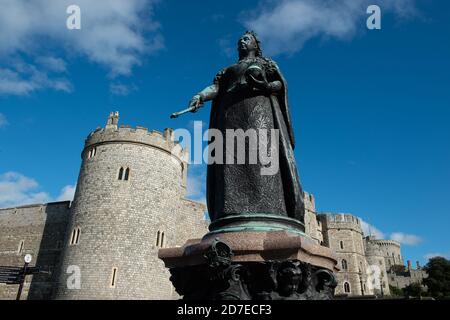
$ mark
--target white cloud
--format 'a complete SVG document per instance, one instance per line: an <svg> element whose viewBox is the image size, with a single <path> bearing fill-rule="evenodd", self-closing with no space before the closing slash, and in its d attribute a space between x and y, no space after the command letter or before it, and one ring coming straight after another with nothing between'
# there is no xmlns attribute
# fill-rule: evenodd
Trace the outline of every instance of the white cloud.
<svg viewBox="0 0 450 320"><path fill-rule="evenodd" d="M126 96L130 94L133 91L137 90L137 87L134 85L127 85L120 83L111 83L110 86L110 91L113 95L122 96Z"/></svg>
<svg viewBox="0 0 450 320"><path fill-rule="evenodd" d="M26 95L36 90L47 88L50 88L58 91L71 92L72 90L72 84L65 78L57 77L52 79L46 71L41 71L35 66L30 64L20 63L11 68L4 69L0 68L0 94Z"/></svg>
<svg viewBox="0 0 450 320"><path fill-rule="evenodd" d="M76 188L76 186L71 185L67 185L62 189L60 194L57 199L57 201L71 201L73 200Z"/></svg>
<svg viewBox="0 0 450 320"><path fill-rule="evenodd" d="M409 245L416 245L422 242L422 238L418 236L410 234L406 234L401 232L394 232L396 233L392 233L390 236L391 239L397 241L402 244Z"/></svg>
<svg viewBox="0 0 450 320"><path fill-rule="evenodd" d="M188 173L187 186L187 198L206 204L206 195L205 191L206 179L206 172L204 166L196 165L198 166L191 165Z"/></svg>
<svg viewBox="0 0 450 320"><path fill-rule="evenodd" d="M240 19L247 28L255 31L261 38L263 42L263 49L267 49L269 54L292 53L301 50L305 42L313 38L319 37L323 38L350 39L358 33L366 30L366 20L369 15L366 12L368 6L374 3L370 0L343 0L339 1L321 0L291 0L273 1L263 0L260 4L255 14L251 12L243 12ZM375 3L381 8L383 17L386 12L391 12L400 17L411 17L416 13L415 0L380 0Z"/></svg>
<svg viewBox="0 0 450 320"><path fill-rule="evenodd" d="M0 94L10 94L19 95L46 88L67 91L69 81L64 78L56 81L50 80L50 73L60 74L66 72L66 61L80 56L107 68L110 77L131 75L133 67L141 64L143 56L164 48L163 39L159 31L159 23L153 19L153 7L158 0L113 0L105 1L77 0L76 3L81 9L82 30L67 30L66 25L66 8L74 2L70 0L3 0L0 15L0 29L2 33L0 40ZM9 67L8 59L18 60L28 66L25 71ZM67 56L66 58L49 56L49 51Z"/></svg>
<svg viewBox="0 0 450 320"><path fill-rule="evenodd" d="M8 125L8 122L5 116L1 113L0 114L0 128L4 127Z"/></svg>
<svg viewBox="0 0 450 320"><path fill-rule="evenodd" d="M10 207L35 203L44 203L50 201L50 195L47 193L38 191L39 184L33 179L27 177L19 173L13 172L7 172L7 173L0 175L0 207Z"/></svg>
<svg viewBox="0 0 450 320"><path fill-rule="evenodd" d="M24 205L46 203L54 201L59 201L72 200L75 189L75 187L70 185L66 186L61 190L60 194L56 200L52 198L50 194L41 190L39 184L35 179L27 177L22 174L15 172L7 172L0 175L0 208L15 207Z"/></svg>
<svg viewBox="0 0 450 320"><path fill-rule="evenodd" d="M385 234L377 228L374 226L368 223L360 218L361 224L362 229L365 236L373 235L376 239L383 239L385 238Z"/></svg>

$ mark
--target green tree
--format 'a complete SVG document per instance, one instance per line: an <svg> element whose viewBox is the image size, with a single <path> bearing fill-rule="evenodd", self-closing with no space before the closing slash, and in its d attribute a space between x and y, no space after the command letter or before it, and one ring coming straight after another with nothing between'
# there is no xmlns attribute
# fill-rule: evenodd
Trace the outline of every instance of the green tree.
<svg viewBox="0 0 450 320"><path fill-rule="evenodd" d="M390 285L389 284L390 293L394 296L404 296L403 290L397 287Z"/></svg>
<svg viewBox="0 0 450 320"><path fill-rule="evenodd" d="M424 269L428 274L428 278L424 279L424 283L428 288L428 292L432 297L439 298L450 297L450 261L443 257L435 257L430 259Z"/></svg>
<svg viewBox="0 0 450 320"><path fill-rule="evenodd" d="M413 283L403 288L403 292L405 296L416 297L421 297L423 293L423 289L421 284L417 283Z"/></svg>

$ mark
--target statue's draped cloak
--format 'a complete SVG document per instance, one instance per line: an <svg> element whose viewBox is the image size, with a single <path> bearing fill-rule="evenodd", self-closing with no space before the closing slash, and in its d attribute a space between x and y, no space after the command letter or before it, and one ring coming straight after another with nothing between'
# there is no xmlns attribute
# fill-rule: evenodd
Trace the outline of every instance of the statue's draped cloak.
<svg viewBox="0 0 450 320"><path fill-rule="evenodd" d="M229 88L242 81L243 70L250 64L240 63L219 71L213 82L219 86L219 93L212 103L210 119L210 129L218 129L223 132L224 142L224 155L226 152L225 129L279 129L279 172L272 176L261 176L259 171L262 165L218 164L214 163L208 165L207 174L207 204L211 221L230 215L265 213L287 216L304 222L304 211L303 194L295 162L293 150L295 143L287 96L287 84L277 65L271 60L264 58L255 58L252 63L257 62L264 70L269 82L277 80L282 83L282 90L275 94L266 94L245 89L234 92Z"/></svg>

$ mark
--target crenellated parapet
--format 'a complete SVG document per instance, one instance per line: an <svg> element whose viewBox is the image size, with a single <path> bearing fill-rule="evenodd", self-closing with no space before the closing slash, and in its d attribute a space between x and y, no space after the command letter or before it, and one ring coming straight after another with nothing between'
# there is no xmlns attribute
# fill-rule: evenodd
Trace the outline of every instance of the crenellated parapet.
<svg viewBox="0 0 450 320"><path fill-rule="evenodd" d="M369 239L368 241L369 243L378 245L380 247L397 247L399 250L401 246L400 243L394 240L378 239Z"/></svg>
<svg viewBox="0 0 450 320"><path fill-rule="evenodd" d="M351 214L345 213L323 213L318 216L323 225L328 229L347 229L358 232L358 233L362 234L361 222L359 218Z"/></svg>
<svg viewBox="0 0 450 320"><path fill-rule="evenodd" d="M188 158L188 151L183 149L180 143L174 140L173 129L167 128L162 132L154 130L150 131L146 128L141 126L133 127L126 125L118 126L118 112L110 114L105 128L98 128L89 134L85 141L85 146L81 156L85 158L92 149L100 145L112 143L126 143L144 145L152 148L156 148L173 155L176 158L181 162L186 163Z"/></svg>

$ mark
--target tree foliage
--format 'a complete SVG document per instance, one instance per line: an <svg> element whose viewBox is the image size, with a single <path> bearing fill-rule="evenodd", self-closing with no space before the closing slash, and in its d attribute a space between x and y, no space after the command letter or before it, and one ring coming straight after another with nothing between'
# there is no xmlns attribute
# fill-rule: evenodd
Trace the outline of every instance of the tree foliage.
<svg viewBox="0 0 450 320"><path fill-rule="evenodd" d="M429 294L433 297L439 298L450 297L450 261L443 257L435 257L430 259L424 269L428 274L428 278L424 279L424 283L428 288Z"/></svg>

